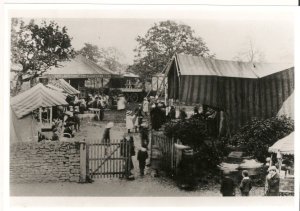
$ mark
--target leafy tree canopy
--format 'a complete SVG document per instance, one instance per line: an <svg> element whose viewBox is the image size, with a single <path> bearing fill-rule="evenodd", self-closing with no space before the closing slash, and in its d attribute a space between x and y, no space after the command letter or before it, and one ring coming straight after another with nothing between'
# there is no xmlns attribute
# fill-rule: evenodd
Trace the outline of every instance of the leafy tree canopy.
<svg viewBox="0 0 300 211"><path fill-rule="evenodd" d="M13 18L11 24L11 61L12 67L17 66L19 67L15 69L13 68L10 70L15 73L20 86L23 82L39 76L52 66L56 66L59 61L68 60L74 53L71 43L72 38L68 35L66 27L61 27L53 21L49 23L44 21L40 24L36 24L34 20L32 20L27 24L21 19Z"/></svg>
<svg viewBox="0 0 300 211"><path fill-rule="evenodd" d="M88 43L85 43L83 48L77 52L79 53L98 64L118 73L124 71L127 67L126 65L121 63L120 60L125 57L124 54L114 47L100 48L96 45Z"/></svg>
<svg viewBox="0 0 300 211"><path fill-rule="evenodd" d="M252 156L262 162L265 162L265 158L269 156L268 149L271 146L277 141L282 138L290 134L294 129L294 121L291 119L284 116L274 117L262 120L256 119L253 120L243 127L233 136L229 140L232 145L237 146L244 148L246 153Z"/></svg>
<svg viewBox="0 0 300 211"><path fill-rule="evenodd" d="M162 72L165 66L175 53L182 53L190 55L207 57L211 57L215 56L211 54L209 49L204 42L201 37L197 37L191 27L187 25L183 24L179 24L173 21L168 20L153 24L155 25L150 28L144 36L139 36L135 39L138 43L138 46L133 50L136 52L134 64L128 68L142 76L150 77L154 74Z"/></svg>

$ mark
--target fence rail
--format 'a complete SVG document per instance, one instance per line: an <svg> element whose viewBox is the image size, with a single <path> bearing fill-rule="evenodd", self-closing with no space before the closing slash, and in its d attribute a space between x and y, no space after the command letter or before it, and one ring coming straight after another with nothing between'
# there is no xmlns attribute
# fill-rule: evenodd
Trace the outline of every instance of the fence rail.
<svg viewBox="0 0 300 211"><path fill-rule="evenodd" d="M159 159L160 159L160 165L161 169L167 173L167 174L172 176L176 175L176 173L178 162L178 158L180 155L175 148L174 143L174 139L169 138L162 134L158 134L154 133L152 134L151 145L151 155L154 150L159 150L161 155Z"/></svg>

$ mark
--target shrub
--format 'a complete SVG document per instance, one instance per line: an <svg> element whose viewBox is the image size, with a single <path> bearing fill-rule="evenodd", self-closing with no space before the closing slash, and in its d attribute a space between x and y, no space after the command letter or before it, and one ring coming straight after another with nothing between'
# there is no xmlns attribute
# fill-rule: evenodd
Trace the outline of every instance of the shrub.
<svg viewBox="0 0 300 211"><path fill-rule="evenodd" d="M253 119L253 120L243 127L233 136L229 140L232 145L244 148L247 154L252 156L261 162L265 162L265 158L269 156L268 149L271 146L277 141L282 138L294 131L294 122L292 119L285 116L281 116L279 117L274 117L262 120L257 119Z"/></svg>
<svg viewBox="0 0 300 211"><path fill-rule="evenodd" d="M223 155L222 151L224 146L223 144L219 144L219 142L215 143L214 139L208 135L207 131L206 122L203 118L191 118L190 119L180 120L176 122L169 122L165 124L164 132L167 137L181 140L182 144L190 146L195 151L194 159L196 167L201 170L201 173L206 174L204 173L215 169L220 162Z"/></svg>
<svg viewBox="0 0 300 211"><path fill-rule="evenodd" d="M202 145L203 145L204 141L208 138L206 126L206 122L204 120L200 119L190 118L191 119L180 120L176 122L169 122L165 124L165 127L164 132L167 137L173 137L176 139L180 139L184 145L187 145L195 149Z"/></svg>

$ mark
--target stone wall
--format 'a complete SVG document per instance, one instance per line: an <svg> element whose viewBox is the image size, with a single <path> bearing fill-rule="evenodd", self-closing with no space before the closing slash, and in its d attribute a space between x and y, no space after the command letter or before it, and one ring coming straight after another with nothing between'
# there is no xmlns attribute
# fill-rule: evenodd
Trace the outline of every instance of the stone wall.
<svg viewBox="0 0 300 211"><path fill-rule="evenodd" d="M12 143L10 149L10 178L11 182L19 183L30 182L79 182L80 174L80 145L78 142L70 141L44 141L42 142L26 142Z"/></svg>

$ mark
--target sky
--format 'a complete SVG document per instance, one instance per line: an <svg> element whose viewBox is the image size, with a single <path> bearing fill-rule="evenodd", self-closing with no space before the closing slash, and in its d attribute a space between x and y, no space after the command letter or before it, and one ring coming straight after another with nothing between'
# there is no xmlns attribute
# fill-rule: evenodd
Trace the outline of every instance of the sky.
<svg viewBox="0 0 300 211"><path fill-rule="evenodd" d="M179 23L186 24L192 27L195 32L195 36L199 36L203 38L211 52L215 54L217 59L231 60L240 52L248 48L249 39L254 43L255 48L264 53L266 62L276 62L293 63L294 51L294 25L292 17L285 13L278 13L250 12L236 11L219 14L215 11L207 11L206 9L205 13L190 13L192 14L179 17L172 15L156 18L152 18L156 15L146 15L142 18L115 17L111 18L48 18L45 20L55 20L61 27L66 26L71 37L73 46L77 51L84 46L84 43L89 43L97 45L100 47L115 47L121 51L125 56L122 60L123 63L132 64L135 54L133 50L138 44L135 39L138 35L144 36L149 28L159 21L168 20L173 20ZM40 18L35 20L41 20Z"/></svg>

